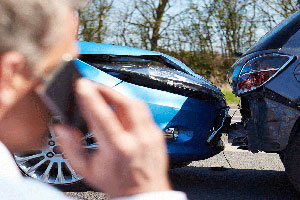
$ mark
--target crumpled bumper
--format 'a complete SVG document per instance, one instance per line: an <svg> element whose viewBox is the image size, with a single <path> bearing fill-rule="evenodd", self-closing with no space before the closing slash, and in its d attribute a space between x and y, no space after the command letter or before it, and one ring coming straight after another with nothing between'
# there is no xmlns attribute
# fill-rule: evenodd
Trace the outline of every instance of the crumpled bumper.
<svg viewBox="0 0 300 200"><path fill-rule="evenodd" d="M258 93L252 95L248 100L249 105L248 106L250 117L246 121L246 127L245 127L248 138L248 149L254 152L262 151L269 152L277 152L281 151L285 149L289 141L290 135L295 124L300 115L300 111L294 107L293 109L292 103L284 100L282 101L276 97L269 93L269 94Z"/></svg>

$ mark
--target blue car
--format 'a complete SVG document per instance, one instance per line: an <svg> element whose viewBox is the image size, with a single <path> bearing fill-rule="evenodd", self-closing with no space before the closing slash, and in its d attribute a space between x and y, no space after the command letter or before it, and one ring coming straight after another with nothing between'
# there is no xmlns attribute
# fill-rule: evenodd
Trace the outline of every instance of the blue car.
<svg viewBox="0 0 300 200"><path fill-rule="evenodd" d="M166 137L171 166L178 166L189 162L208 158L220 153L223 149L223 144L221 140L221 130L227 116L228 108L224 99L224 96L218 87L214 86L210 81L196 74L189 68L177 59L158 52L148 51L134 48L88 42L78 42L80 49L80 57L74 62L81 74L88 79L112 88L124 95L141 99L147 103L153 115L155 121L164 132ZM43 151L22 155L15 155L16 162L22 171L27 175L45 182L59 185L73 183L77 182L82 179L71 167L62 156L62 153L56 151L51 146L55 146L53 139ZM86 147L92 149L98 146L92 142L92 134L87 133L86 136Z"/></svg>

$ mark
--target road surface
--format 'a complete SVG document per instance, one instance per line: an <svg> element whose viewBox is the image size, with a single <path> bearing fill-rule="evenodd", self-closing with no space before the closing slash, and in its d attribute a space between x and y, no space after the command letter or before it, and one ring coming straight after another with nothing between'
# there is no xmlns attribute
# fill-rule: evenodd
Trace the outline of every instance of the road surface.
<svg viewBox="0 0 300 200"><path fill-rule="evenodd" d="M187 193L189 199L194 200L233 200L261 200L270 199L274 200L291 199L300 199L300 194L296 192L288 180L284 172L284 168L277 154L271 154L261 153L253 154L247 151L238 149L227 144L226 145L225 151L207 160L192 162L189 166L182 168L170 170L169 174L174 188ZM105 194L98 192L88 191L82 192L82 188L71 188L71 192L67 192L66 194L73 197L89 200L100 199L106 199ZM232 115L235 113L233 117L234 122L240 121L241 117L238 108L234 105L228 114Z"/></svg>

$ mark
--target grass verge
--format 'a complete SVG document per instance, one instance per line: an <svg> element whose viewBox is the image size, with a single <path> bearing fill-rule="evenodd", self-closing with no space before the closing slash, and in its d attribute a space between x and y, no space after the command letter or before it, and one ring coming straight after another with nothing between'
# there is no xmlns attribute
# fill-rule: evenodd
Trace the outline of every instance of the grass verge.
<svg viewBox="0 0 300 200"><path fill-rule="evenodd" d="M240 100L240 98L235 96L232 92L231 90L222 90L223 94L224 93L227 104L238 104Z"/></svg>

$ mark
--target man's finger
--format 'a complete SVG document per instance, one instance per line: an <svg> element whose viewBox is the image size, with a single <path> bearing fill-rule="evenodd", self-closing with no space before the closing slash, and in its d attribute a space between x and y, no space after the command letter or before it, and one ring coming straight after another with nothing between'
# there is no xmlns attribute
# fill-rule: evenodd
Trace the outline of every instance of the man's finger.
<svg viewBox="0 0 300 200"><path fill-rule="evenodd" d="M118 92L117 92L112 89L105 86L101 85L97 86L99 92L107 103L114 106L116 115L117 115L122 124L126 130L129 130L140 124L141 120L143 122L143 126L147 125L151 118L151 115L149 110L145 103L139 100L133 99L126 97Z"/></svg>
<svg viewBox="0 0 300 200"><path fill-rule="evenodd" d="M58 124L54 125L53 124L53 128L57 137L58 143L59 143L62 150L63 154L67 159L75 171L79 173L80 174L85 174L88 165L87 152L82 143L82 136L83 136L80 132L69 127L64 125Z"/></svg>
<svg viewBox="0 0 300 200"><path fill-rule="evenodd" d="M80 109L84 117L88 124L90 131L95 132L95 136L99 142L100 141L112 143L116 142L115 140L117 139L123 130L122 126L116 115L112 109L98 92L96 85L90 81L86 79L81 79L76 82L76 89L77 99L80 105Z"/></svg>

